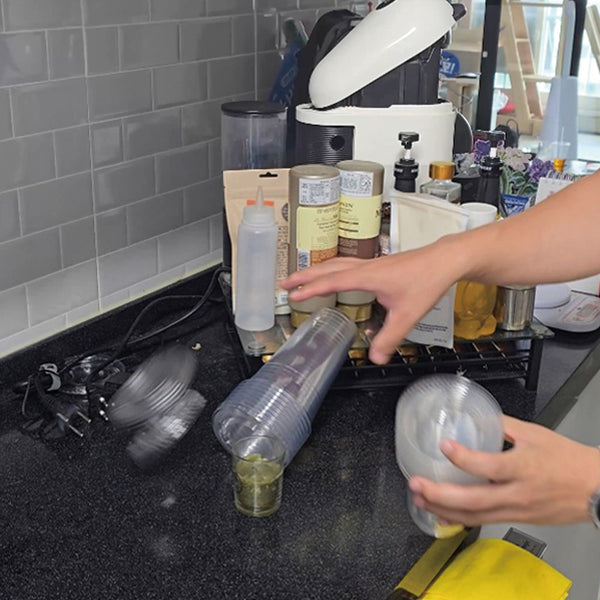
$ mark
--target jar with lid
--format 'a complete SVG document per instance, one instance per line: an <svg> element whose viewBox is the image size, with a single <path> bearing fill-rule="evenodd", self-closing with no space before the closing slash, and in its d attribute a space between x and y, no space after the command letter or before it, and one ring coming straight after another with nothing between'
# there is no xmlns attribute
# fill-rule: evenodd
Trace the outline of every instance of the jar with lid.
<svg viewBox="0 0 600 600"><path fill-rule="evenodd" d="M435 161L430 164L430 174L431 180L422 185L420 189L421 192L427 194L443 199L455 204L459 204L461 199L461 185L451 180L455 174L455 166L453 162L445 161Z"/></svg>

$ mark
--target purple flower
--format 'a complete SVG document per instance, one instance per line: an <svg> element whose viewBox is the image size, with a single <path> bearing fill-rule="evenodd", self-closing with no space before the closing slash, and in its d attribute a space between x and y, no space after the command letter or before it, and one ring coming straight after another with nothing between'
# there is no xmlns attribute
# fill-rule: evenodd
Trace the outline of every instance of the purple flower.
<svg viewBox="0 0 600 600"><path fill-rule="evenodd" d="M544 161L536 157L530 162L528 170L529 175L530 179L536 183L538 183L541 177L544 177L554 170L553 165L551 161Z"/></svg>

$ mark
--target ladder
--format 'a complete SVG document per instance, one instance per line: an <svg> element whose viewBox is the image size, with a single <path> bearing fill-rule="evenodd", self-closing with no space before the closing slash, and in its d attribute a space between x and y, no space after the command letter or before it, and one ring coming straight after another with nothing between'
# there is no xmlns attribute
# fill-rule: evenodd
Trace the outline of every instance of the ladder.
<svg viewBox="0 0 600 600"><path fill-rule="evenodd" d="M525 5L539 7L550 5L562 6L561 4L545 2L531 2L516 0L502 0L502 15L500 37L500 44L504 51L511 83L511 99L515 105L515 117L519 125L520 133L535 134L539 128L543 117L542 106L537 85L539 81L550 81L551 78L538 75L535 70L535 62L524 10Z"/></svg>

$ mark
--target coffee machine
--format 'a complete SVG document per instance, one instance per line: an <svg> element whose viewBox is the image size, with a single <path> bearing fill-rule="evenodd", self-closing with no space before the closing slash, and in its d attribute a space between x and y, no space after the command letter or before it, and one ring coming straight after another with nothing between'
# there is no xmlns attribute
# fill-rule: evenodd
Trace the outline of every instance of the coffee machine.
<svg viewBox="0 0 600 600"><path fill-rule="evenodd" d="M347 14L342 15L349 24L345 33L334 35L323 35L318 58L310 75L308 86L309 102L296 106L296 164L310 163L335 164L342 160L354 159L377 161L385 166L385 190L392 189L394 181L393 172L401 151L398 134L403 131L417 131L421 140L414 146L413 156L421 166L417 186L428 179L429 164L435 160L452 160L457 114L452 104L438 99L441 50L448 45L452 28L466 12L462 4L451 4L446 0L387 0L362 19L358 14L349 20Z"/></svg>

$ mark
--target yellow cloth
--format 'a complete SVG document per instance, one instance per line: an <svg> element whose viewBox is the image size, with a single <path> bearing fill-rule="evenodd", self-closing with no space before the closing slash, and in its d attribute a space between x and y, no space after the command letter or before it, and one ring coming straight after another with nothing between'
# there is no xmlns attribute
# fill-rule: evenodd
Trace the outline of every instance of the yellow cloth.
<svg viewBox="0 0 600 600"><path fill-rule="evenodd" d="M568 595L572 582L552 567L525 550L507 541L496 539L479 539L457 555L424 595L423 600L564 600Z"/></svg>

